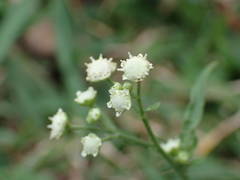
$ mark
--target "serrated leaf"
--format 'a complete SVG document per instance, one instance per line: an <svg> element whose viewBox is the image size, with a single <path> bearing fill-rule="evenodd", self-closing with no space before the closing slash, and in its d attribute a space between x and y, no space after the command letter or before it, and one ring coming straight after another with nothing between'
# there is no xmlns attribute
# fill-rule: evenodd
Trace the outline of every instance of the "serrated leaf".
<svg viewBox="0 0 240 180"><path fill-rule="evenodd" d="M190 96L190 101L185 112L184 119L183 127L181 135L181 138L183 147L189 150L193 150L197 142L197 137L196 139L195 131L201 120L203 115L204 106L205 98L205 92L207 81L208 80L211 73L218 63L214 62L210 64L202 71L202 72L198 78L191 91Z"/></svg>
<svg viewBox="0 0 240 180"><path fill-rule="evenodd" d="M158 109L160 107L161 103L159 102L157 102L149 106L146 110L147 111L154 111Z"/></svg>

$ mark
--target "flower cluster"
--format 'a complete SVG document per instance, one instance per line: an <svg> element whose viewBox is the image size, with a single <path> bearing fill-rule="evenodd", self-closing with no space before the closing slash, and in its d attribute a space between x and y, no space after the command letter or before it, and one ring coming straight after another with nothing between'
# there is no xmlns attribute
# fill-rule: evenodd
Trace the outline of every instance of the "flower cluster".
<svg viewBox="0 0 240 180"><path fill-rule="evenodd" d="M109 79L113 72L117 70L123 72L122 80L127 80L130 82L125 82L121 84L115 81L113 85L109 90L110 101L106 104L108 108L113 108L116 112L116 116L118 117L125 111L131 109L131 95L132 83L142 81L149 73L149 72L153 67L151 63L147 59L147 55L143 55L141 54L134 56L129 53L129 58L121 61L121 68L117 69L117 63L113 62L113 58L104 58L101 53L98 59L90 58L91 62L85 64L87 68L86 69L87 76L86 80L90 82L97 82ZM101 116L101 111L96 105L96 101L97 91L92 87L88 87L88 89L84 91L77 91L74 101L80 105L88 107L89 109L86 119L86 123L93 123L99 120ZM48 126L51 130L50 139L59 139L62 135L67 125L71 126L68 120L66 113L60 108L57 113L49 119L53 122ZM93 133L89 133L88 135L82 138L81 142L83 146L81 155L85 157L88 155L97 156L99 150L102 145L102 139Z"/></svg>

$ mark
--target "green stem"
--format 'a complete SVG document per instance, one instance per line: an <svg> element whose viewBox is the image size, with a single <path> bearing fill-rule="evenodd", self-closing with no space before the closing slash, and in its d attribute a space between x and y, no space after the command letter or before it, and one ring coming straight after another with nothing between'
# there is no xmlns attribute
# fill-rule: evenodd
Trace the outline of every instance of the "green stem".
<svg viewBox="0 0 240 180"><path fill-rule="evenodd" d="M180 169L181 168L177 166L171 158L171 157L168 156L161 147L151 128L149 124L148 119L146 117L145 112L143 108L141 97L141 84L142 83L138 82L137 87L137 101L139 108L141 118L144 124L148 134L152 141L159 154L164 158L175 171L179 176L181 179L186 180L187 178L184 174Z"/></svg>
<svg viewBox="0 0 240 180"><path fill-rule="evenodd" d="M114 139L119 138L119 135L117 134L113 134L115 135L110 135L103 138L102 139L103 142L108 141Z"/></svg>
<svg viewBox="0 0 240 180"><path fill-rule="evenodd" d="M120 136L120 137L130 141L136 144L147 147L151 147L154 145L152 144L151 144L134 136L130 135L127 135L122 133L118 135Z"/></svg>
<svg viewBox="0 0 240 180"><path fill-rule="evenodd" d="M100 128L96 127L90 127L77 125L69 124L69 127L74 130L78 130L93 131L100 131L108 133L112 133L112 131L107 129Z"/></svg>
<svg viewBox="0 0 240 180"><path fill-rule="evenodd" d="M102 138L102 141L106 141L114 139L121 138L126 139L126 140L135 144L147 147L151 147L154 145L147 143L149 142L147 142L136 137L124 134L118 133L116 134L111 135L104 137L106 138Z"/></svg>
<svg viewBox="0 0 240 180"><path fill-rule="evenodd" d="M117 130L112 130L106 129L95 127L89 127L77 125L69 124L69 127L74 130L78 130L91 131L99 131L107 133L108 133L112 134L102 139L104 141L105 141L117 138L122 138L132 142L139 145L147 147L152 147L153 145L141 139L137 138L137 137L126 132L122 132Z"/></svg>
<svg viewBox="0 0 240 180"><path fill-rule="evenodd" d="M116 83L111 79L109 78L107 79L110 84L110 85L114 85Z"/></svg>

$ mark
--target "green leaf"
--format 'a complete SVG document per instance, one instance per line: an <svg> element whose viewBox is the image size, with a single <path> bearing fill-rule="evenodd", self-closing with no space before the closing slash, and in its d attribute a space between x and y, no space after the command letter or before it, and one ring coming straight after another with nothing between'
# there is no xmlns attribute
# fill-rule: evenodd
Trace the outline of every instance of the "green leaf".
<svg viewBox="0 0 240 180"><path fill-rule="evenodd" d="M158 109L160 107L161 103L159 102L157 102L153 104L148 107L147 108L145 111L154 111Z"/></svg>
<svg viewBox="0 0 240 180"><path fill-rule="evenodd" d="M1 173L0 175L0 179L17 180L33 180L31 179L38 180L52 180L54 179L51 175L44 172L37 172L29 168L28 169L24 167L20 166L13 166L15 167L7 168L2 168L0 169Z"/></svg>
<svg viewBox="0 0 240 180"><path fill-rule="evenodd" d="M191 91L190 96L190 101L185 112L184 119L183 127L181 137L183 147L189 150L193 150L195 146L197 141L195 133L195 131L202 118L203 114L205 98L205 92L207 81L209 78L211 73L218 63L214 62L213 62L206 67L200 75L197 80Z"/></svg>
<svg viewBox="0 0 240 180"><path fill-rule="evenodd" d="M3 61L7 54L10 50L10 48L19 36L20 36L24 29L30 21L38 11L37 10L39 6L38 0L24 0L20 2L11 6L6 13L6 14L0 26L0 63Z"/></svg>
<svg viewBox="0 0 240 180"><path fill-rule="evenodd" d="M67 90L70 96L72 95L74 96L76 91L82 86L83 86L83 83L78 72L76 63L74 55L74 48L73 44L74 36L73 28L72 19L71 15L64 0L55 0L54 3L54 16L56 39L56 43L57 59L61 73L62 73L64 80L65 87Z"/></svg>

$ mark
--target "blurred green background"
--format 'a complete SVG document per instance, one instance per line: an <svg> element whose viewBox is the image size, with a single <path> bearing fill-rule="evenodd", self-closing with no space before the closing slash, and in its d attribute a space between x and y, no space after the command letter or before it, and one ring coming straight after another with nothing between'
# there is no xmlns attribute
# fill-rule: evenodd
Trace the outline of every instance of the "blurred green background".
<svg viewBox="0 0 240 180"><path fill-rule="evenodd" d="M179 133L185 108L189 100L189 92L199 74L206 65L217 60L219 64L209 81L206 91L205 113L197 133L199 137L201 146L197 148L197 157L189 168L189 176L195 180L234 180L240 179L240 133L238 129L240 125L240 116L236 114L239 109L240 99L240 2L236 0L68 0L0 0L0 7L0 118L0 179L9 180L29 180L33 179L46 180L68 180L117 179L146 180L175 179L174 174L165 164L154 151L126 144L122 141L113 142L116 146L108 142L102 149L102 154L95 159L91 158L83 159L80 155L80 135L73 135L69 133L58 141L48 141L49 131L46 127L49 122L48 117L55 113L58 108L62 107L76 124L83 124L86 110L73 102L76 90L85 90L89 84L85 81L85 68L84 63L88 61L90 56L98 57L100 53L107 57L113 57L115 62L119 63L121 59L127 58L127 52L148 54L148 58L154 65L154 69L144 83L144 104L150 105L157 101L161 101L161 106L157 111L149 113L155 133L163 138L174 137ZM109 113L102 121L107 127L116 124L122 128L130 130L142 138L146 138L146 133L137 115L133 112L127 112L117 120L111 110L106 110L108 83L103 83L92 84L99 91L98 104ZM120 73L114 73L113 80L121 80Z"/></svg>

